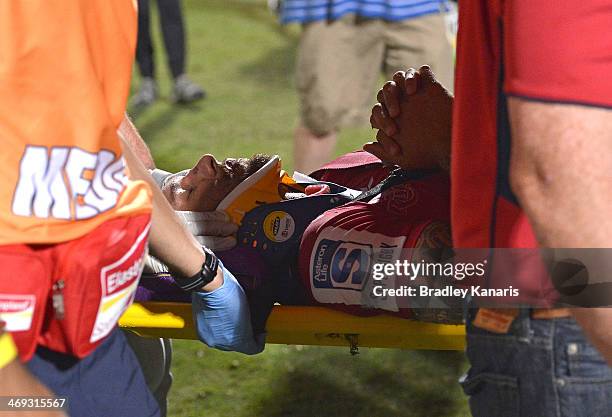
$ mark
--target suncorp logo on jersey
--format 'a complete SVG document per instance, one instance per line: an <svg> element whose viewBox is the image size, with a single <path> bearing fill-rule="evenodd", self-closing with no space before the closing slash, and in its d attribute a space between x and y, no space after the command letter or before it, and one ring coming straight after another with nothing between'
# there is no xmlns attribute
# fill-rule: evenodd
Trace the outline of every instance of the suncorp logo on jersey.
<svg viewBox="0 0 612 417"><path fill-rule="evenodd" d="M372 246L370 245L353 242L336 241L327 239L322 239L318 244L316 248L314 261L312 267L311 275L315 288L338 288L349 289L360 291L369 272L372 252Z"/></svg>

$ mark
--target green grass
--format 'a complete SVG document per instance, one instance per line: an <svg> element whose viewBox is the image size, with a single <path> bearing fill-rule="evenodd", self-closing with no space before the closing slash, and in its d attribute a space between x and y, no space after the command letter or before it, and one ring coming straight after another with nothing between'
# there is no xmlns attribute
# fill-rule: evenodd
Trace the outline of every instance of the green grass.
<svg viewBox="0 0 612 417"><path fill-rule="evenodd" d="M141 112L131 112L141 133L150 146L160 168L172 170L191 166L202 153L211 153L220 158L231 156L250 156L254 151L281 155L288 170L292 169L292 132L297 120L297 99L293 86L294 63L299 29L295 27L282 28L267 10L264 1L209 0L184 2L184 14L187 21L188 41L188 72L190 77L202 85L208 93L208 100L188 106L173 106L169 100L171 86L157 21L153 22L157 72L162 98L154 105ZM347 129L341 133L338 154L354 149L373 137L372 130L363 127Z"/></svg>
<svg viewBox="0 0 612 417"><path fill-rule="evenodd" d="M175 378L170 397L169 416L269 417L352 416L426 416L455 417L468 415L466 403L456 381L465 367L464 354L455 352L423 352L375 349L363 349L360 355L351 358L347 348L331 348L269 345L263 353L254 357L211 350L196 341L176 341L173 369ZM207 89L208 98L200 103L188 106L174 106L169 101L170 83L156 17L153 23L158 78L162 97L153 106L132 115L139 130L152 149L158 167L173 170L188 168L205 152L220 157L249 155L256 152L281 154L286 169L292 169L292 134L298 115L297 99L293 84L294 65L299 27L281 28L266 8L264 0L192 0L183 3L188 33L188 75ZM366 126L342 130L337 154L353 150L374 136Z"/></svg>
<svg viewBox="0 0 612 417"><path fill-rule="evenodd" d="M325 416L356 417L396 416L411 417L456 417L469 415L457 382L458 377L463 369L463 355L459 352L406 351L379 349L361 349L361 355L351 356L347 348L284 346L269 345L263 354L252 357L234 353L217 352L196 343L187 341L175 341L175 356L173 365L175 381L170 398L170 416L295 417Z"/></svg>

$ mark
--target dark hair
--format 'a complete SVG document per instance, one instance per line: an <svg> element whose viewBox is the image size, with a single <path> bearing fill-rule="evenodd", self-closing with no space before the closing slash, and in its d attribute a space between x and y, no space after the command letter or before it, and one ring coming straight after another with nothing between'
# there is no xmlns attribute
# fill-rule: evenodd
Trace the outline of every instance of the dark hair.
<svg viewBox="0 0 612 417"><path fill-rule="evenodd" d="M256 172L272 159L272 156L258 153L259 154L255 154L249 159L248 164L245 170L244 174L245 174L243 179L247 178Z"/></svg>

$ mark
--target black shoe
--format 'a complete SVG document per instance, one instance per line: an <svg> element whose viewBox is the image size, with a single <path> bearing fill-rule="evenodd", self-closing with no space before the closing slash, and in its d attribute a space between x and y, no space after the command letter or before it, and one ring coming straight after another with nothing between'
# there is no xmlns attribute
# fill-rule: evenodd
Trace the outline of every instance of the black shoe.
<svg viewBox="0 0 612 417"><path fill-rule="evenodd" d="M157 96L157 86L154 79L151 77L143 77L141 81L140 87L138 92L134 95L130 101L130 105L133 107L145 107L151 104L156 100Z"/></svg>
<svg viewBox="0 0 612 417"><path fill-rule="evenodd" d="M192 81L184 74L176 78L174 85L172 98L174 102L179 103L188 103L196 101L205 98L206 94L204 90L199 85Z"/></svg>

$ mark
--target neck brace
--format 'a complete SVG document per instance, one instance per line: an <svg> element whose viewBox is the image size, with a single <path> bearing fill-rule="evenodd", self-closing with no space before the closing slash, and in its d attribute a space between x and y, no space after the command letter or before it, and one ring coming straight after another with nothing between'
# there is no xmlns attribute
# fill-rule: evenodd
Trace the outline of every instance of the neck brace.
<svg viewBox="0 0 612 417"><path fill-rule="evenodd" d="M277 203L283 199L278 187L282 184L291 186L297 184L285 171L281 170L281 161L279 156L275 155L261 168L239 184L219 203L217 210L221 210L226 212L234 223L241 224L243 218L245 214L254 208L263 204Z"/></svg>
<svg viewBox="0 0 612 417"><path fill-rule="evenodd" d="M281 161L279 156L275 155L266 164L235 187L219 204L216 209L227 213L233 223L240 225L245 214L259 205L280 202L282 198L278 188L282 184L293 186L297 184L285 171L281 170ZM199 234L202 223L202 212L188 211L176 211L191 233ZM155 168L151 173L154 180L160 188L166 180L172 173Z"/></svg>

